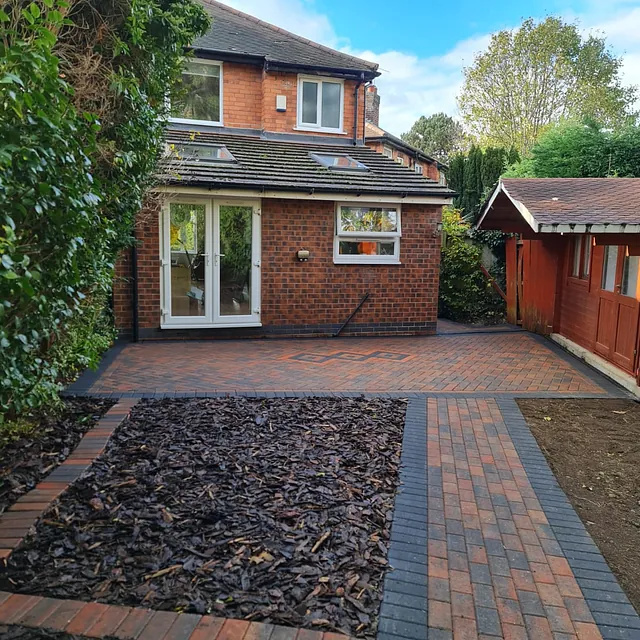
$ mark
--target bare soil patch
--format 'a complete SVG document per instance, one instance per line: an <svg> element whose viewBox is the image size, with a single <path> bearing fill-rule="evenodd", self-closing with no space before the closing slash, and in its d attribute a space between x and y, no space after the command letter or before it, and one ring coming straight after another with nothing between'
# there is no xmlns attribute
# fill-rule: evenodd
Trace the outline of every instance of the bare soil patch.
<svg viewBox="0 0 640 640"><path fill-rule="evenodd" d="M19 592L169 610L203 613L374 637L387 559L387 549L401 448L406 402L397 400L308 398L261 400L232 398L209 400L169 400L141 402L113 436L105 453L41 520L35 533L9 559L7 571L0 579L0 588Z"/></svg>
<svg viewBox="0 0 640 640"><path fill-rule="evenodd" d="M630 400L602 399L554 400L528 400L518 400L518 404L560 483L636 609L640 612L640 404Z"/></svg>
<svg viewBox="0 0 640 640"><path fill-rule="evenodd" d="M78 397L63 400L64 408L60 411L47 415L43 414L36 419L37 424L28 434L5 442L0 442L0 514L19 499L65 460L77 445L82 437L115 402L111 400Z"/></svg>
<svg viewBox="0 0 640 640"><path fill-rule="evenodd" d="M71 635L66 633L54 632L38 629L29 628L19 625L0 625L0 640L89 640L86 636Z"/></svg>

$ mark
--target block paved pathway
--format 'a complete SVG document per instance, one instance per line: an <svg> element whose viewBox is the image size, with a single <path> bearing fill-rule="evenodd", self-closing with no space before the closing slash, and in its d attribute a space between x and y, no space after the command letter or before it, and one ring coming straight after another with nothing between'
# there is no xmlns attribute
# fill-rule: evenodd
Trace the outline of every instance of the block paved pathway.
<svg viewBox="0 0 640 640"><path fill-rule="evenodd" d="M406 338L189 342L130 345L113 350L97 373L85 374L69 392L124 397L212 396L236 393L257 396L352 395L362 393L407 397L408 404L402 451L401 484L394 507L389 559L377 640L640 640L640 620L552 473L513 398L524 395L552 397L627 397L619 388L543 339L523 332L457 330L453 325L445 335L429 338ZM115 637L137 637L125 635L127 621L147 630L140 638L196 638L308 640L323 638L322 633L179 614L154 614L103 605L34 599L21 602L19 613L9 611L13 596L0 593L0 624L9 622L47 627L46 619L61 625L59 611L83 612L76 625L88 637L106 637L105 628ZM63 617L67 629L75 627Z"/></svg>

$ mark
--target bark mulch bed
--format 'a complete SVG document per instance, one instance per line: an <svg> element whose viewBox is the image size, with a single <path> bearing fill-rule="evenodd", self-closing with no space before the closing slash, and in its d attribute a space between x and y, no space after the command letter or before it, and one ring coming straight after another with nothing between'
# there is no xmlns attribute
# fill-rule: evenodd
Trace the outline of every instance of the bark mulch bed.
<svg viewBox="0 0 640 640"><path fill-rule="evenodd" d="M63 400L64 406L62 410L51 415L43 415L37 418L37 425L28 435L0 444L0 514L33 488L66 459L77 445L82 437L114 403L114 401L89 398L69 398Z"/></svg>
<svg viewBox="0 0 640 640"><path fill-rule="evenodd" d="M630 400L598 399L558 400L518 400L518 404L560 483L636 609L640 612L640 404Z"/></svg>
<svg viewBox="0 0 640 640"><path fill-rule="evenodd" d="M402 400L313 398L261 400L230 398L210 400L168 400L140 402L113 436L104 455L62 497L38 525L36 533L10 557L0 588L12 591L159 609L203 613L374 637L387 559L387 550L400 455L406 403Z"/></svg>
<svg viewBox="0 0 640 640"><path fill-rule="evenodd" d="M0 640L90 640L85 636L70 635L66 633L54 632L14 625L0 625Z"/></svg>

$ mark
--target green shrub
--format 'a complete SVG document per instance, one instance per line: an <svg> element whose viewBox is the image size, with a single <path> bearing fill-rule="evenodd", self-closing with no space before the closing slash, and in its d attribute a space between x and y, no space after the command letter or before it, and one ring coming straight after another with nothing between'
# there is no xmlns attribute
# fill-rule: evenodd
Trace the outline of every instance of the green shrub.
<svg viewBox="0 0 640 640"><path fill-rule="evenodd" d="M458 322L474 322L495 323L503 321L505 316L505 306L503 301L480 270L481 248L470 239L470 225L463 221L459 210L453 208L445 207L443 211L443 228L444 234L440 269L439 316ZM500 282L500 273L491 274Z"/></svg>
<svg viewBox="0 0 640 640"><path fill-rule="evenodd" d="M98 351L106 346L111 335L104 328L98 306L109 293L117 254L131 242L133 221L152 182L166 115L166 98L179 77L184 47L208 28L208 19L202 7L194 0L81 0L70 5L61 0L6 3L0 15L0 301L0 422L41 406L55 398L62 378L96 360Z"/></svg>

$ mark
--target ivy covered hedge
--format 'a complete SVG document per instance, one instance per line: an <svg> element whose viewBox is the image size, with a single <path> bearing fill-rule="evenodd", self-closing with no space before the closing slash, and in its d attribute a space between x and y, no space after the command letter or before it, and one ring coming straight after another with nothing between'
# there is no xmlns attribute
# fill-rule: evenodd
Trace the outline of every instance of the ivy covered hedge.
<svg viewBox="0 0 640 640"><path fill-rule="evenodd" d="M184 47L208 28L208 16L195 0L40 0L27 2L16 1L0 9L0 337L0 422L55 400L61 379L94 361L113 336L105 310L117 254L132 241L134 219L153 180L155 162L161 146L167 100L180 74Z"/></svg>

